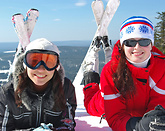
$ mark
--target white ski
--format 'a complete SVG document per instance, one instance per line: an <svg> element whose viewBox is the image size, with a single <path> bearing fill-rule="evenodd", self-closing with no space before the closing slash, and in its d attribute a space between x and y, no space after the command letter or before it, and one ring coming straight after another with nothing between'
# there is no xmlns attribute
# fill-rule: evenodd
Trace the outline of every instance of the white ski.
<svg viewBox="0 0 165 131"><path fill-rule="evenodd" d="M14 28L17 34L19 39L19 43L17 47L17 51L16 51L14 59L12 65L10 67L8 77L7 79L9 80L11 76L12 72L13 73L15 69L15 64L19 55L23 52L26 47L30 42L30 38L32 33L37 20L38 20L39 15L39 11L36 9L32 9L28 10L28 11L26 15L26 20L23 15L19 13L18 14L14 14L12 17L12 21L14 25Z"/></svg>
<svg viewBox="0 0 165 131"><path fill-rule="evenodd" d="M93 41L96 41L94 40L98 37L96 36L100 36L103 37L106 32L107 28L115 13L120 3L120 0L109 0L107 4L106 8L104 12L101 20L99 25L98 26L97 30L95 34L92 42L83 61L75 78L73 82L73 85L76 87L80 86L83 78L83 70L82 68L84 62L85 64L86 58L90 52L91 49L94 48Z"/></svg>
<svg viewBox="0 0 165 131"><path fill-rule="evenodd" d="M101 20L104 12L104 6L102 0L96 0L94 1L93 1L91 5L94 16L98 27L99 24L100 25Z"/></svg>
<svg viewBox="0 0 165 131"><path fill-rule="evenodd" d="M12 17L12 21L14 25L14 28L16 32L19 39L19 41L21 44L24 50L26 46L30 43L30 39L27 31L27 26L25 26L25 19L23 15L19 13L18 14L14 14Z"/></svg>
<svg viewBox="0 0 165 131"><path fill-rule="evenodd" d="M26 19L25 23L27 26L27 30L29 38L30 38L34 28L39 16L39 11L37 9L33 9L33 8L29 10L28 11L26 15Z"/></svg>
<svg viewBox="0 0 165 131"><path fill-rule="evenodd" d="M104 6L102 0L96 0L92 2L92 10L95 17L95 19L98 27L100 25L104 12ZM102 34L102 36L108 36L108 31L106 28L105 34Z"/></svg>
<svg viewBox="0 0 165 131"><path fill-rule="evenodd" d="M16 52L14 58L12 65L10 65L8 76L7 80L8 78L8 80L12 79L12 73L13 73L15 69L15 65L18 57L23 51L23 47L24 49L28 43L29 45L30 41L29 36L28 37L27 27L25 25L25 19L23 15L19 13L18 14L14 14L12 17L12 21L14 26L15 31L19 39L19 41Z"/></svg>
<svg viewBox="0 0 165 131"><path fill-rule="evenodd" d="M102 0L96 0L92 2L92 6L93 14L94 14L97 25L99 26L102 18L103 16L104 10L104 6ZM112 46L110 42L109 43L108 34L108 28L105 32L105 34L103 34L102 43L105 56L105 63L109 62L109 61L111 58L112 50ZM99 64L97 65L99 66ZM99 67L97 68L99 69Z"/></svg>

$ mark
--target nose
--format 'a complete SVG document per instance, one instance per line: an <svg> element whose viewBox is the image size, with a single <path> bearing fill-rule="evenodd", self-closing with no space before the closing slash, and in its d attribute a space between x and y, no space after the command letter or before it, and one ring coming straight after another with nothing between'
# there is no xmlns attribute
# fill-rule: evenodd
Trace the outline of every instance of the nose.
<svg viewBox="0 0 165 131"><path fill-rule="evenodd" d="M43 71L41 70L45 70L45 67L42 65L41 65L36 69Z"/></svg>
<svg viewBox="0 0 165 131"><path fill-rule="evenodd" d="M140 46L138 42L137 42L135 46L135 48L139 48Z"/></svg>

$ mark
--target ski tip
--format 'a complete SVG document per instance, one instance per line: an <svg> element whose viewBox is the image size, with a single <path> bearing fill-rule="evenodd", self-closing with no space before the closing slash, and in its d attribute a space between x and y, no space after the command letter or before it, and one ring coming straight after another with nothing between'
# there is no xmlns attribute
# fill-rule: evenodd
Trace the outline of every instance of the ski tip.
<svg viewBox="0 0 165 131"><path fill-rule="evenodd" d="M20 17L21 18L25 21L24 17L21 13L17 13L13 15L11 19L15 26L15 19L16 17Z"/></svg>
<svg viewBox="0 0 165 131"><path fill-rule="evenodd" d="M32 13L35 14L38 18L39 14L39 10L35 8L32 8L28 10L26 14L27 18L30 14L30 12L34 12Z"/></svg>
<svg viewBox="0 0 165 131"><path fill-rule="evenodd" d="M32 10L39 11L39 10L35 8L31 8L30 10Z"/></svg>
<svg viewBox="0 0 165 131"><path fill-rule="evenodd" d="M28 10L27 13L31 12L32 11L40 12L39 11L39 10L35 8L32 8Z"/></svg>
<svg viewBox="0 0 165 131"><path fill-rule="evenodd" d="M13 17L19 15L23 15L21 13L17 13L12 16Z"/></svg>

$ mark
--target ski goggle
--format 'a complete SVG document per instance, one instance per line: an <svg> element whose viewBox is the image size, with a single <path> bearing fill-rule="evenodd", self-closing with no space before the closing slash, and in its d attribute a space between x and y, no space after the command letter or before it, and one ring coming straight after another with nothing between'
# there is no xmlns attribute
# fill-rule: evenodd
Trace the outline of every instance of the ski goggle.
<svg viewBox="0 0 165 131"><path fill-rule="evenodd" d="M27 51L26 55L25 53L24 63L30 68L35 70L36 69L41 65L43 65L46 69L46 70L50 71L56 69L59 63L58 58L58 54L52 51L44 50L29 50L31 51Z"/></svg>
<svg viewBox="0 0 165 131"><path fill-rule="evenodd" d="M130 47L135 47L138 42L139 44L139 45L144 47L148 46L151 42L151 40L149 39L142 39L138 40L126 40L123 42L125 46Z"/></svg>

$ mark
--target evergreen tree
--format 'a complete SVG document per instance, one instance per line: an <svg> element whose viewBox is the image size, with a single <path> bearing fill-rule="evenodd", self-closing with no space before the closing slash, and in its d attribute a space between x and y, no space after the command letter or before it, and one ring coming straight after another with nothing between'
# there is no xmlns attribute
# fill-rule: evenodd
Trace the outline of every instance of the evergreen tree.
<svg viewBox="0 0 165 131"><path fill-rule="evenodd" d="M156 17L155 18L159 20L160 20L155 27L154 31L155 31L154 35L155 39L155 46L159 48L164 54L165 52L165 12L157 12L158 16Z"/></svg>

